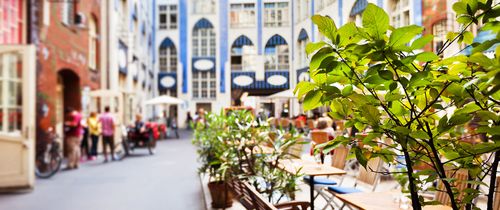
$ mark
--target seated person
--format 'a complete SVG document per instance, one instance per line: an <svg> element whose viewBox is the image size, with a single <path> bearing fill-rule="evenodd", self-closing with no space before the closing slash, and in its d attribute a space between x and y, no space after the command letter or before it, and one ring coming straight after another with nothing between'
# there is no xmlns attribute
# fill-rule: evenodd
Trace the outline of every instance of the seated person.
<svg viewBox="0 0 500 210"><path fill-rule="evenodd" d="M134 125L134 128L137 135L139 135L143 134L146 130L145 124L142 120L142 117L139 113L138 115L137 113L136 118Z"/></svg>

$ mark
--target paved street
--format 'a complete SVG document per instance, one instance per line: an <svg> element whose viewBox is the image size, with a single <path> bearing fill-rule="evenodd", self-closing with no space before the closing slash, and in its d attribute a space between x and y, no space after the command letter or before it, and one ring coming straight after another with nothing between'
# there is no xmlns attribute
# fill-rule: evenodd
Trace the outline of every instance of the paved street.
<svg viewBox="0 0 500 210"><path fill-rule="evenodd" d="M203 210L203 199L199 179L197 173L196 153L188 134L183 134L180 140L173 140L159 141L155 156L149 156L146 150L135 150L136 156L129 157L120 162L114 162L103 164L101 159L83 164L79 170L71 171L64 171L57 174L49 180L37 180L35 189L32 193L4 195L0 193L0 210L112 210L116 209L125 210L163 210L167 209L178 210Z"/></svg>

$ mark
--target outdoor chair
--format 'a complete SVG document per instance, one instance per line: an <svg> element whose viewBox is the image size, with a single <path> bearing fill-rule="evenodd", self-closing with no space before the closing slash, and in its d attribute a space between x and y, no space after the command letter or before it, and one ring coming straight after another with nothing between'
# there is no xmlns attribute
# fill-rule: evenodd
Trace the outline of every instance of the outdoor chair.
<svg viewBox="0 0 500 210"><path fill-rule="evenodd" d="M228 183L231 183L229 184L232 191L235 199L239 201L246 209L252 209L253 206L251 198L246 190L242 180L238 179L234 179Z"/></svg>
<svg viewBox="0 0 500 210"><path fill-rule="evenodd" d="M243 200L250 200L251 202L251 206L249 207L245 206L246 209L253 210L275 210L282 209L305 210L310 206L309 202L297 201L286 202L274 205L272 204L268 201L252 186L248 183L246 182L242 182L244 187L244 189Z"/></svg>
<svg viewBox="0 0 500 210"><path fill-rule="evenodd" d="M500 176L497 176L496 179L496 188L495 193L494 208L492 209L496 210L500 210Z"/></svg>
<svg viewBox="0 0 500 210"><path fill-rule="evenodd" d="M288 147L287 154L288 154L294 158L298 158L300 159L302 155L303 151L304 143L305 142L304 138L299 138L296 143L289 148Z"/></svg>
<svg viewBox="0 0 500 210"><path fill-rule="evenodd" d="M294 125L297 130L302 133L305 131L305 123L303 121L299 120L294 120Z"/></svg>
<svg viewBox="0 0 500 210"><path fill-rule="evenodd" d="M281 118L279 121L279 125L281 129L288 130L290 129L291 125L291 123L289 119L285 118Z"/></svg>
<svg viewBox="0 0 500 210"><path fill-rule="evenodd" d="M325 193L324 189L326 189L326 187L334 185L341 184L343 180L343 176L341 176L338 182L327 177L315 177L314 182L314 190L318 193L315 197L321 196L327 201L328 201L330 196L326 193ZM335 150L334 148L333 154L331 160L331 166L339 169L343 169L345 168L347 156L349 152L348 148L342 145L338 146ZM303 180L307 183L309 183L310 176L305 176Z"/></svg>
<svg viewBox="0 0 500 210"><path fill-rule="evenodd" d="M446 169L445 173L448 178L453 178L457 179L454 182L450 183L452 187L456 187L459 192L460 192L458 198L459 200L463 199L464 194L464 190L467 188L468 172L466 169L458 169L460 170L452 169ZM437 191L434 198L435 201L439 201L442 205L449 205L452 203L451 202L450 198L446 192L445 186L444 186L443 182L439 181Z"/></svg>
<svg viewBox="0 0 500 210"><path fill-rule="evenodd" d="M307 125L309 130L311 131L315 129L315 124L314 120L310 119L308 120L307 121Z"/></svg>
<svg viewBox="0 0 500 210"><path fill-rule="evenodd" d="M333 196L330 197L325 208L329 205L336 204L334 201L336 194L347 194L359 192L364 192L358 188L358 185L361 184L364 186L368 187L371 192L375 191L380 179L380 173L377 172L382 168L383 163L381 158L375 158L370 160L369 160L367 164L367 168L361 167L359 169L359 173L356 179L355 183L353 187L329 186L327 189ZM341 210L347 205L344 203L340 208Z"/></svg>

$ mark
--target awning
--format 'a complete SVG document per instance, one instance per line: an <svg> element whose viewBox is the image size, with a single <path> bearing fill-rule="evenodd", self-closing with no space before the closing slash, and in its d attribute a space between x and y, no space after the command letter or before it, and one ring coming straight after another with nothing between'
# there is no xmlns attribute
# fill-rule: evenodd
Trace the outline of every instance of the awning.
<svg viewBox="0 0 500 210"><path fill-rule="evenodd" d="M350 13L350 17L355 16L363 12L367 6L368 4L367 0L357 0L353 6Z"/></svg>
<svg viewBox="0 0 500 210"><path fill-rule="evenodd" d="M298 36L298 40L300 41L308 39L308 37L307 32L303 29L302 28Z"/></svg>
<svg viewBox="0 0 500 210"><path fill-rule="evenodd" d="M233 41L232 48L236 48L235 47L239 48L245 45L253 45L252 41L247 37L243 35L239 36L234 42Z"/></svg>
<svg viewBox="0 0 500 210"><path fill-rule="evenodd" d="M175 47L174 44L170 38L165 38L160 45L160 48L166 48Z"/></svg>
<svg viewBox="0 0 500 210"><path fill-rule="evenodd" d="M201 19L195 24L194 29L212 28L213 28L213 24L212 26L211 22L204 18Z"/></svg>
<svg viewBox="0 0 500 210"><path fill-rule="evenodd" d="M287 43L285 39L281 36L276 34L277 35L272 36L268 41L266 44L266 47L270 47L278 45L286 45Z"/></svg>

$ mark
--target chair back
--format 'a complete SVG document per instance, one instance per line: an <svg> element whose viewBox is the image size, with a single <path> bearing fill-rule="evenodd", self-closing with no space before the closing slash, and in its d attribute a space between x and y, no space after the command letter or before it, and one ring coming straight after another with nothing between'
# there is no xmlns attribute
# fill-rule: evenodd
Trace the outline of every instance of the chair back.
<svg viewBox="0 0 500 210"><path fill-rule="evenodd" d="M334 151L333 155L331 157L331 166L340 169L344 169L346 164L346 160L349 152L349 149L343 145L339 145Z"/></svg>
<svg viewBox="0 0 500 210"><path fill-rule="evenodd" d="M248 208L246 209L265 210L276 210L278 209L274 206L263 197L260 194L255 188L248 183L246 182L242 182L245 190L246 192L245 196L247 196L251 199L252 203L252 208Z"/></svg>
<svg viewBox="0 0 500 210"><path fill-rule="evenodd" d="M314 120L310 119L308 120L307 121L307 125L310 130L311 130L315 129Z"/></svg>
<svg viewBox="0 0 500 210"><path fill-rule="evenodd" d="M295 127L298 129L303 129L305 127L305 123L301 120L297 120L293 121L295 122Z"/></svg>
<svg viewBox="0 0 500 210"><path fill-rule="evenodd" d="M329 141L328 133L325 131L312 131L311 134L311 139L314 143L319 144L325 143Z"/></svg>
<svg viewBox="0 0 500 210"><path fill-rule="evenodd" d="M464 195L463 191L467 188L468 172L466 169L457 169L459 170L448 168L450 169L446 169L445 173L448 178L453 178L457 179L454 182L450 183L452 187L455 187L460 192L459 195L458 199L460 200L462 199ZM444 185L442 181L439 181L438 186L438 190L435 195L435 200L440 202L444 205L449 205L452 203L451 202L450 198L446 192L445 186Z"/></svg>
<svg viewBox="0 0 500 210"><path fill-rule="evenodd" d="M494 198L495 199L494 202L494 208L492 209L496 210L500 210L500 176L497 176L496 181L496 188Z"/></svg>
<svg viewBox="0 0 500 210"><path fill-rule="evenodd" d="M281 118L279 121L279 123L280 127L285 128L289 128L291 123L289 119L285 118Z"/></svg>
<svg viewBox="0 0 500 210"><path fill-rule="evenodd" d="M253 209L252 199L250 195L245 188L244 183L244 181L237 179L236 179L231 182L231 188L233 191L235 195L235 198L247 209Z"/></svg>
<svg viewBox="0 0 500 210"><path fill-rule="evenodd" d="M378 184L379 179L380 177L379 173L377 173L382 167L382 163L383 163L381 158L377 157L378 158L371 159L368 161L366 169L364 167L360 167L359 170L359 174L357 178L357 183L360 182L364 183L364 184L372 186L372 191L374 191Z"/></svg>
<svg viewBox="0 0 500 210"><path fill-rule="evenodd" d="M342 131L345 129L344 121L340 120L336 121L335 120L335 125L336 123L337 130Z"/></svg>
<svg viewBox="0 0 500 210"><path fill-rule="evenodd" d="M303 152L303 148L304 144L303 145L304 139L302 138L298 138L296 144L295 144L289 147L287 153L295 158L301 158L301 156Z"/></svg>

